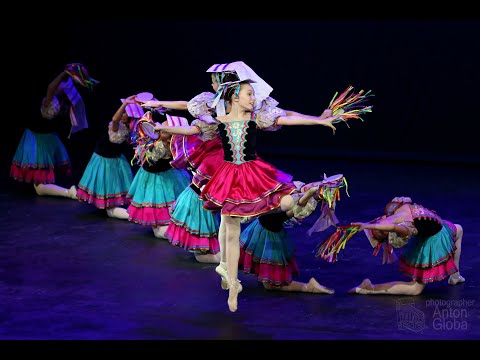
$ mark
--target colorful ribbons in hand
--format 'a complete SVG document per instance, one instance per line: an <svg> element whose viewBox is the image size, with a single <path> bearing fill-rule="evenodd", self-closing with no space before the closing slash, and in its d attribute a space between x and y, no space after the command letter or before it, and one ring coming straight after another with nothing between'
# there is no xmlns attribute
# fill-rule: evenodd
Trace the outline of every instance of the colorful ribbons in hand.
<svg viewBox="0 0 480 360"><path fill-rule="evenodd" d="M359 226L345 225L340 225L336 227L337 229L330 237L318 246L317 251L315 257L320 257L324 260L331 262L336 262L338 253L345 248L347 242L357 233Z"/></svg>
<svg viewBox="0 0 480 360"><path fill-rule="evenodd" d="M359 119L362 121L361 115L372 112L372 106L367 104L370 97L374 96L369 89L366 93L363 89L355 94L353 86L349 85L346 90L337 97L338 92L336 92L329 104L328 108L332 110L334 115L341 114L341 116L335 122L345 121L349 119Z"/></svg>

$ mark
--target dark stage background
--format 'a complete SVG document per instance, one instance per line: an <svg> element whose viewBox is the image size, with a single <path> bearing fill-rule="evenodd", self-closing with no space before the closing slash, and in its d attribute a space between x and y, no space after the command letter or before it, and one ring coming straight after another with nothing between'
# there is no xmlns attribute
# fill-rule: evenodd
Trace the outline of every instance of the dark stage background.
<svg viewBox="0 0 480 360"><path fill-rule="evenodd" d="M479 111L480 20L470 18L476 13L457 2L446 9L443 18L394 18L392 14L419 12L418 7L406 10L406 3L388 4L390 19L357 18L351 11L345 19L313 18L326 12L322 2L319 10L289 2L282 17L241 19L241 15L256 13L259 3L205 3L203 13L190 13L189 18L173 18L160 1L153 9L145 3L111 4L113 13L97 18L98 7L76 2L61 4L76 8L61 15L51 13L52 3L20 4L26 10L16 15L3 11L2 33L3 85L3 137L1 142L0 209L2 213L0 253L0 339L275 339L353 339L388 339L439 340L434 346L428 346L429 355L442 344L457 348L447 340L479 339L479 214L480 149L478 145ZM351 196L343 196L336 213L342 224L372 219L393 196L408 196L464 227L461 267L466 283L451 287L444 282L430 285L415 301L426 320L423 332L399 329L397 304L405 298L400 296L359 297L346 292L367 276L375 283L400 279L397 266L381 265L381 254L377 258L363 235L350 242L338 263L331 264L314 257L314 248L327 234L305 237L307 226L289 231L298 248L302 282L314 275L323 284L336 289L336 295L318 296L265 291L253 276L241 276L244 288L239 298L239 311L232 315L226 305L227 293L220 289L214 267L196 262L190 253L153 237L150 229L110 218L89 204L62 198L36 196L32 184L17 183L8 176L13 155L24 130L24 119L39 115L39 105L49 82L70 62L84 62L93 77L101 82L94 93L85 95L90 128L66 139L70 124L66 124L61 134L73 163L74 180L59 178L59 186L77 184L92 154L97 135L104 130L125 96L148 90L161 100L188 100L202 91L211 91L208 69L212 64L243 60L274 88L272 95L285 108L319 116L334 94L350 85L374 92L373 112L364 116L365 122L355 121L338 125L335 136L325 127L285 127L276 133L259 132L258 152L266 160L302 181L316 181L324 174L345 173ZM431 325L435 310L426 305L433 300L466 300L475 304L460 310L468 311L467 330L436 329ZM335 14L348 10L351 5L338 4ZM33 343L15 349L31 351ZM188 10L192 4L177 3ZM438 3L427 11L438 11ZM210 17L202 16L211 7Z"/></svg>
<svg viewBox="0 0 480 360"><path fill-rule="evenodd" d="M83 62L93 77L101 82L94 94L85 95L90 128L73 136L67 145L77 169L81 173L93 150L95 138L105 127L120 104L120 98L143 91L151 92L160 100L188 100L202 91L211 91L209 75L205 71L211 64L243 60L273 87L272 97L279 101L281 107L309 114L320 114L328 105L335 92L342 92L350 83L357 90L373 90L373 112L364 116L364 120L338 124L336 134L323 127L289 127L275 133L261 133L258 150L264 155L281 156L355 159L371 161L423 161L471 166L479 165L479 153L477 129L480 117L476 109L479 98L480 22L472 19L360 19L280 20L255 18L247 20L179 19L166 20L152 15L147 18L110 17L100 18L48 18L29 22L33 30L6 39L11 55L7 60L13 63L10 71L17 81L10 83L16 94L21 93L21 106L12 120L7 123L9 136L2 146L7 146L4 159L9 164L23 131L22 116L35 116L48 84L68 62Z"/></svg>

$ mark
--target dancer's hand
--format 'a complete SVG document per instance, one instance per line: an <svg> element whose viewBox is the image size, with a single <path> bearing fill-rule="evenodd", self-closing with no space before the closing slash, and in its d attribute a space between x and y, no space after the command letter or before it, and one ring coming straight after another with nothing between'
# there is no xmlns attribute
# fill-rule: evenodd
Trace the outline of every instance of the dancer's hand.
<svg viewBox="0 0 480 360"><path fill-rule="evenodd" d="M333 130L333 134L335 134L336 127L333 124L333 122L339 118L340 118L340 115L334 115L327 117L323 117L322 119L323 113L319 118L320 121L321 119L321 125L323 125L329 127ZM325 114L325 111L324 112Z"/></svg>
<svg viewBox="0 0 480 360"><path fill-rule="evenodd" d="M135 99L136 95L132 95L128 97L127 97L124 102L125 103L130 104L134 104L136 102Z"/></svg>
<svg viewBox="0 0 480 360"><path fill-rule="evenodd" d="M145 107L154 108L163 107L161 102L157 100L149 100L140 104L141 107Z"/></svg>
<svg viewBox="0 0 480 360"><path fill-rule="evenodd" d="M320 119L325 119L323 118L331 117L333 115L333 111L332 110L327 108L327 110L326 108L320 116Z"/></svg>
<svg viewBox="0 0 480 360"><path fill-rule="evenodd" d="M356 222L351 222L351 225L354 226L358 226L357 232L363 231L363 230L368 227L366 227L368 223Z"/></svg>
<svg viewBox="0 0 480 360"><path fill-rule="evenodd" d="M155 122L154 129L156 131L161 131L165 129L166 127L158 122Z"/></svg>

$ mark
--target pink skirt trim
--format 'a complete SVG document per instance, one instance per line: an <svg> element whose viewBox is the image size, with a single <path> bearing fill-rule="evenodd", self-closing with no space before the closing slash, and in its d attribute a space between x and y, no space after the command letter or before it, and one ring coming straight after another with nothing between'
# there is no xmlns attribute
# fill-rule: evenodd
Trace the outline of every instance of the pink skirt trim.
<svg viewBox="0 0 480 360"><path fill-rule="evenodd" d="M127 209L129 216L128 220L135 223L146 226L162 226L169 225L171 221L170 216L169 208L167 207L156 208L152 207L143 207L139 208L134 206L131 203Z"/></svg>
<svg viewBox="0 0 480 360"><path fill-rule="evenodd" d="M203 254L209 253L214 254L218 253L220 250L218 239L216 235L212 237L202 237L191 233L185 228L177 225L172 222L168 227L167 231L165 232L165 236L173 246L177 246L186 250L191 251L197 251Z"/></svg>
<svg viewBox="0 0 480 360"><path fill-rule="evenodd" d="M247 274L249 273L254 274L259 281L267 283L273 286L284 286L288 285L293 281L293 277L299 276L299 268L295 256L288 260L287 266L283 266L259 262L259 259L254 259L252 254L246 253L241 247L240 252L239 268L243 268L243 272Z"/></svg>

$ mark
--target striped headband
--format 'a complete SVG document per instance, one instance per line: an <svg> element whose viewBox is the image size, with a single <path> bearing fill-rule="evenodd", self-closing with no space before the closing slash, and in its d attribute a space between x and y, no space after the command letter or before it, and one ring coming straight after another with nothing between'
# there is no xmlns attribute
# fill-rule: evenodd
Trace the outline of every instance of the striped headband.
<svg viewBox="0 0 480 360"><path fill-rule="evenodd" d="M137 118L141 118L145 113L143 108L139 105L135 103L133 104L129 104L125 107L125 111L129 117ZM123 99L120 99L122 103L126 100L122 98Z"/></svg>
<svg viewBox="0 0 480 360"><path fill-rule="evenodd" d="M183 117L168 115L170 114L166 114L166 115L168 126L172 127L181 126L189 126L187 119Z"/></svg>
<svg viewBox="0 0 480 360"><path fill-rule="evenodd" d="M208 72L221 72L225 71L225 69L232 63L225 63L223 64L215 64L210 67L207 71Z"/></svg>

